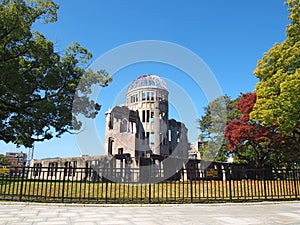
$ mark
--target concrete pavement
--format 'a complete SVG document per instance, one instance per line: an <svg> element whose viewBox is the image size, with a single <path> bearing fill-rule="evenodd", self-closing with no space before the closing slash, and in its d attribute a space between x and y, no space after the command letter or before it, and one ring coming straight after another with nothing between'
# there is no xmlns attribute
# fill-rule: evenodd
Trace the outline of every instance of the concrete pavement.
<svg viewBox="0 0 300 225"><path fill-rule="evenodd" d="M0 225L68 225L72 224L77 225L120 225L124 224L137 225L162 225L169 224L176 225L211 224L215 225L228 224L244 225L261 224L291 224L296 225L300 224L300 201L292 201L290 202L273 202L251 203L236 203L214 204L194 204L172 205L89 205L67 204L18 203L14 202L0 202Z"/></svg>

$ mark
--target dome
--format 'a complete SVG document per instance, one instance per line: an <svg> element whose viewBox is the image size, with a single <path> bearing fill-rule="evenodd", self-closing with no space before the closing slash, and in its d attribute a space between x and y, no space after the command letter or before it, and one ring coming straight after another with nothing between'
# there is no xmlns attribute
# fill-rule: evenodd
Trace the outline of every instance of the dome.
<svg viewBox="0 0 300 225"><path fill-rule="evenodd" d="M163 79L156 75L150 74L146 75L143 75L134 80L129 86L127 92L130 92L136 89L138 89L144 87L156 87L158 88L167 90L166 82Z"/></svg>

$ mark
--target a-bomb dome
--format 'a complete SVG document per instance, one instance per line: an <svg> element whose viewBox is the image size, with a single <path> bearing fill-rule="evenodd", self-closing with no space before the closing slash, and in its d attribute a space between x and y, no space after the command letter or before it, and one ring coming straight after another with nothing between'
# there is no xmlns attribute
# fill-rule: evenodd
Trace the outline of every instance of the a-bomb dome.
<svg viewBox="0 0 300 225"><path fill-rule="evenodd" d="M156 75L150 74L146 75L144 75L140 76L133 81L129 86L127 92L130 92L137 89L145 87L156 87L158 88L167 90L166 82L163 79Z"/></svg>

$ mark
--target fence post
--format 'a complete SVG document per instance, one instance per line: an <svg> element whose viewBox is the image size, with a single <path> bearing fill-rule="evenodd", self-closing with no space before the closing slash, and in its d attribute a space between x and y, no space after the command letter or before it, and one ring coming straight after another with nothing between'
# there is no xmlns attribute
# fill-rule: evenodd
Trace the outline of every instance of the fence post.
<svg viewBox="0 0 300 225"><path fill-rule="evenodd" d="M295 195L296 201L298 198L298 192L297 185L296 172L298 172L298 171L294 169L293 172L293 176L294 180L293 178L294 182Z"/></svg>
<svg viewBox="0 0 300 225"><path fill-rule="evenodd" d="M67 169L64 168L63 177L63 179L62 183L63 181L62 188L62 204L64 202L64 198L65 184L65 177L66 177L68 172Z"/></svg>
<svg viewBox="0 0 300 225"><path fill-rule="evenodd" d="M232 179L231 174L231 168L229 168L229 177L228 175L229 179L229 192L230 202L232 202L232 185L231 182L232 181L231 177Z"/></svg>
<svg viewBox="0 0 300 225"><path fill-rule="evenodd" d="M266 183L266 176L267 178L266 173L266 169L263 169L262 173L263 172L264 189L264 194L265 200L267 200L267 196Z"/></svg>
<svg viewBox="0 0 300 225"><path fill-rule="evenodd" d="M24 183L25 173L25 167L23 164L22 168L22 172L21 183L20 190L19 201L22 201L22 197L23 193L22 195Z"/></svg>
<svg viewBox="0 0 300 225"><path fill-rule="evenodd" d="M190 196L191 200L191 203L193 203L193 186L192 188L193 181L192 183L193 174L191 174L195 172L196 171L191 171L191 168L190 170L190 177L189 175L190 183L190 190L191 194L190 192L191 198Z"/></svg>
<svg viewBox="0 0 300 225"><path fill-rule="evenodd" d="M108 180L106 180L106 184L105 193L105 203L109 202L108 201Z"/></svg>
<svg viewBox="0 0 300 225"><path fill-rule="evenodd" d="M148 187L149 191L149 203L151 203L151 183L149 182L148 186L149 184L149 189Z"/></svg>

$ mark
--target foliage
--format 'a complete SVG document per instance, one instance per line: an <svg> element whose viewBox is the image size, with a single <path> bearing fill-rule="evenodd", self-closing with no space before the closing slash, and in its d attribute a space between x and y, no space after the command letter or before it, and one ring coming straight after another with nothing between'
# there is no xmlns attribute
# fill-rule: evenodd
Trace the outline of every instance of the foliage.
<svg viewBox="0 0 300 225"><path fill-rule="evenodd" d="M238 111L236 106L238 99L232 100L231 101L230 97L225 95L220 97L213 101L206 107L204 108L205 114L198 120L200 132L199 139L201 140L202 144L199 149L203 159L206 160L211 160L223 162L227 160L228 152L226 139L225 141L224 136L224 128L227 123L232 120L239 117L241 113ZM220 114L222 111L222 109L226 109L226 116L224 119L224 115Z"/></svg>
<svg viewBox="0 0 300 225"><path fill-rule="evenodd" d="M256 99L256 95L253 93L249 93L247 94L243 94L242 97L238 103L238 108L242 114L241 119L236 119L232 121L226 126L224 135L228 143L228 149L234 152L240 160L244 160L247 162L256 162L261 164L261 161L264 159L265 155L264 149L268 141L268 130L259 124L249 122L249 114L251 111Z"/></svg>
<svg viewBox="0 0 300 225"><path fill-rule="evenodd" d="M228 149L236 154L238 160L247 162L253 166L259 168L272 165L274 167L292 167L299 157L299 153L291 147L292 142L280 134L277 128L273 126L269 127L263 126L260 124L251 120L249 116L256 101L256 93L247 93L249 94L244 94L238 103L238 108L242 113L241 119L235 119L228 124L225 129L225 137L228 142Z"/></svg>
<svg viewBox="0 0 300 225"><path fill-rule="evenodd" d="M0 154L0 166L4 166L7 165L8 162L7 161L6 157L2 154Z"/></svg>
<svg viewBox="0 0 300 225"><path fill-rule="evenodd" d="M64 53L59 53L55 51L53 43L38 32L32 30L33 24L39 21L47 23L56 21L58 5L50 0L32 0L28 1L20 0L3 0L0 4L0 122L0 140L7 142L12 142L19 146L31 147L35 141L42 141L50 139L54 136L59 137L64 133L81 128L81 123L75 119L74 126L72 123L72 106L74 98L80 106L73 109L74 115L81 114L89 118L94 118L100 106L96 103L88 99L88 95L91 91L91 84L106 86L111 80L108 73L103 70L96 72L90 70L86 71L85 68L92 56L88 50L75 42L67 48Z"/></svg>
<svg viewBox="0 0 300 225"><path fill-rule="evenodd" d="M258 65L254 72L255 76L259 78L255 91L257 98L256 103L250 115L251 119L258 121L263 125L278 127L280 133L287 137L291 137L300 140L300 0L288 0L287 3L290 13L289 18L291 22L287 27L287 39L281 44L276 43L269 51L264 54L262 59L258 61ZM299 150L300 145L298 145Z"/></svg>

